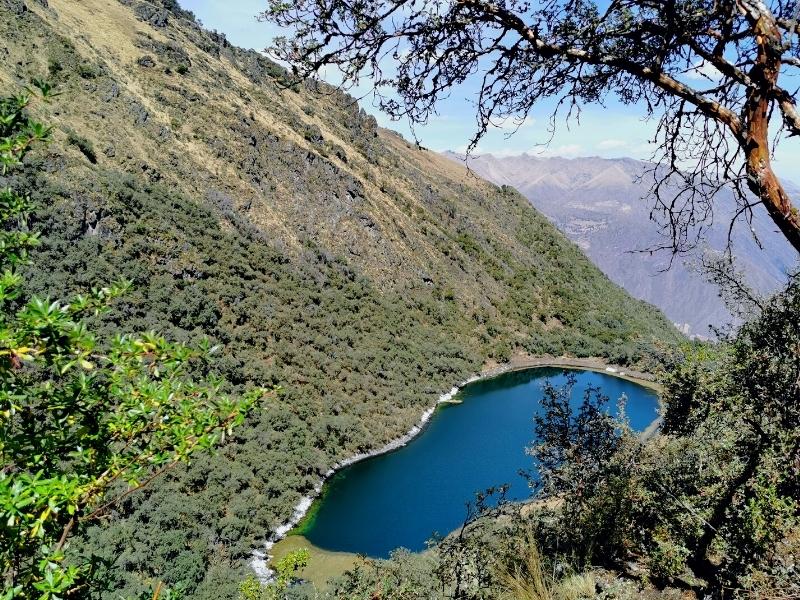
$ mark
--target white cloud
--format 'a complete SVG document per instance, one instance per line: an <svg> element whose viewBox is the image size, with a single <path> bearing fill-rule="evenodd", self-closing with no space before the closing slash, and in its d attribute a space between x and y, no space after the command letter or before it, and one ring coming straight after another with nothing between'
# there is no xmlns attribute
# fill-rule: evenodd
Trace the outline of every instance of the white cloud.
<svg viewBox="0 0 800 600"><path fill-rule="evenodd" d="M610 150L623 148L628 146L629 144L626 140L612 139L604 139L595 145L598 149L605 150Z"/></svg>
<svg viewBox="0 0 800 600"><path fill-rule="evenodd" d="M492 127L502 130L507 133L511 133L532 127L536 124L536 118L527 115L523 120L515 117L511 117L503 120L491 123Z"/></svg>
<svg viewBox="0 0 800 600"><path fill-rule="evenodd" d="M516 127L518 124L520 129L533 127L537 122L535 118L530 116L526 116L521 122L518 120L512 118L510 124ZM509 121L505 124L508 125Z"/></svg>
<svg viewBox="0 0 800 600"><path fill-rule="evenodd" d="M530 153L542 156L548 156L565 157L569 158L584 155L585 151L583 146L579 144L566 144L555 147L548 147L543 149L538 147L531 150Z"/></svg>
<svg viewBox="0 0 800 600"><path fill-rule="evenodd" d="M491 153L487 150L479 145L472 150L471 154L474 156ZM457 147L452 151L458 154L466 154L469 146L468 144L462 144ZM445 148L440 150L436 150L437 152L441 152L449 149ZM493 154L497 154L495 151Z"/></svg>
<svg viewBox="0 0 800 600"><path fill-rule="evenodd" d="M505 148L503 149L495 150L490 152L495 156L498 157L518 156L523 153L520 150L512 148Z"/></svg>
<svg viewBox="0 0 800 600"><path fill-rule="evenodd" d="M480 145L471 151L471 156L476 157L478 156L491 154L492 156L500 158L520 156L524 151L514 148L496 148L498 147L488 148ZM451 151L457 154L465 155L468 148L467 143L453 148L443 147L438 149L434 148L434 151L439 152Z"/></svg>
<svg viewBox="0 0 800 600"><path fill-rule="evenodd" d="M721 74L713 65L705 61L700 61L694 65L691 69L687 71L686 76L688 79L695 80L715 81L720 78Z"/></svg>

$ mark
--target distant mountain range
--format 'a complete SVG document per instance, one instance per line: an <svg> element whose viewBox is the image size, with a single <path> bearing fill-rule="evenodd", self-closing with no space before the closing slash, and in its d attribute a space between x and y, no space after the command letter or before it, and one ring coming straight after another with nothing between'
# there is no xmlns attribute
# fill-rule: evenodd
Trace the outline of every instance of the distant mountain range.
<svg viewBox="0 0 800 600"><path fill-rule="evenodd" d="M709 325L720 326L731 322L731 316L714 287L694 268L700 255L678 258L668 271L670 252L642 253L634 251L650 248L664 242L655 223L650 220L651 202L647 200L648 184L638 181L638 176L648 167L647 163L628 158L608 159L595 157L581 158L538 157L526 154L504 158L488 154L470 157L468 165L478 175L496 184L512 186L524 195L568 236L579 245L610 278L635 296L655 304L686 333L706 336L710 334ZM758 247L746 222L738 223L733 232L733 246L740 268L746 272L751 285L763 293L775 289L784 279L784 275L796 262L796 254L780 235L765 212L761 211L755 214L753 227L762 245ZM727 238L731 203L722 198L716 209L715 221L705 237L709 248L717 250L724 248ZM463 163L464 156L447 151L449 158ZM786 183L790 193L800 195L800 187Z"/></svg>

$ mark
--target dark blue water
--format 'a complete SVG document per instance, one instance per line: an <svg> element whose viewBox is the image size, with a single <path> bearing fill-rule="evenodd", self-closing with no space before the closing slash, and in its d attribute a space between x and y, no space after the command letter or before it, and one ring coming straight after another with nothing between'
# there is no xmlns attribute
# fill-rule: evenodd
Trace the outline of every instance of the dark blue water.
<svg viewBox="0 0 800 600"><path fill-rule="evenodd" d="M466 502L474 499L474 493L499 484L510 484L509 499L523 499L531 494L527 482L519 473L519 469L530 469L533 461L524 451L532 443L534 432L533 415L539 411L543 382L548 378L555 384L564 384L565 378L562 369L537 368L508 374L468 385L458 396L462 404L444 405L436 412L424 433L406 446L392 453L372 458L344 469L328 482L323 498L300 530L315 546L330 550L358 553L385 559L394 548L404 547L414 551L422 550L433 534L446 534L458 527L464 519ZM643 431L657 416L658 400L654 391L609 375L577 370L577 384L573 392L573 402L577 405L587 384L599 386L610 399L609 412L616 413L617 399L626 394L628 401L625 409L633 428Z"/></svg>

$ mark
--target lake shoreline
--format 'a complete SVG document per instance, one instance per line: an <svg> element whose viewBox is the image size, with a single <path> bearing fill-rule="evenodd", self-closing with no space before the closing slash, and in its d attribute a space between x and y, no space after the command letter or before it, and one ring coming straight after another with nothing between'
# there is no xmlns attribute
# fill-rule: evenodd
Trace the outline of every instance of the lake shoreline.
<svg viewBox="0 0 800 600"><path fill-rule="evenodd" d="M514 357L506 364L483 368L477 379L488 379L511 372L525 370L533 368L573 368L601 373L631 381L660 393L663 387L655 381L655 377L650 374L609 364L598 358L546 357L530 357L525 355Z"/></svg>
<svg viewBox="0 0 800 600"><path fill-rule="evenodd" d="M276 543L288 535L301 521L321 493L326 482L339 471L356 463L392 452L405 446L423 433L439 405L450 403L463 387L478 381L491 379L511 372L539 368L560 368L592 371L628 380L658 392L662 391L661 386L656 383L652 375L608 364L598 358L544 357L533 357L520 355L501 365L485 365L480 372L454 386L447 392L440 395L436 403L424 411L418 421L406 434L389 442L376 450L357 454L336 463L324 474L311 492L301 498L294 508L290 519L279 527L275 531L261 546L252 551L250 565L258 580L263 584L272 581L274 571L268 566L272 558L270 552ZM659 417L642 434L643 438L652 435L660 423Z"/></svg>

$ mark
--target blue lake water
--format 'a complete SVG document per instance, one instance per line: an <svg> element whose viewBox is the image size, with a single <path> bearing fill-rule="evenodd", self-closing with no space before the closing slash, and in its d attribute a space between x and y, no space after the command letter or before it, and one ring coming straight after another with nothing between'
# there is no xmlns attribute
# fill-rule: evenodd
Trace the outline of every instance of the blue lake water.
<svg viewBox="0 0 800 600"><path fill-rule="evenodd" d="M456 405L443 405L434 415L425 431L408 445L391 453L372 458L343 469L326 484L324 495L300 530L316 546L330 550L358 553L385 559L394 548L402 547L415 551L423 550L433 534L446 534L458 527L464 519L467 502L474 499L475 493L500 484L510 484L508 499L525 499L530 493L527 481L519 473L520 469L531 469L532 459L524 451L534 440L534 416L540 409L543 382L548 378L556 385L566 382L563 369L538 368L510 373L468 385L456 397L464 402ZM617 401L623 394L627 397L626 412L633 428L642 431L657 417L658 397L652 390L613 376L587 371L576 371L577 383L573 391L573 401L577 406L588 383L598 387L610 398L609 411L616 414Z"/></svg>

